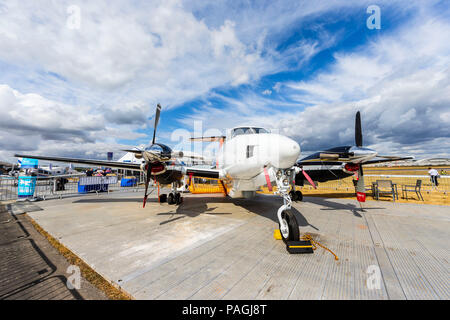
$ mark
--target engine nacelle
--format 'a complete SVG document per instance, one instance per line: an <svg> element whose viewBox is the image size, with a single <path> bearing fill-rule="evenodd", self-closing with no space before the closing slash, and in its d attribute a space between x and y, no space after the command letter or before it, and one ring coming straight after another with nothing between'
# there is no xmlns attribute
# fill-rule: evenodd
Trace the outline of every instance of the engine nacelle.
<svg viewBox="0 0 450 320"><path fill-rule="evenodd" d="M171 155L171 159L178 158L182 158L184 155L182 151L178 151L176 152L172 152Z"/></svg>
<svg viewBox="0 0 450 320"><path fill-rule="evenodd" d="M151 167L150 174L153 175L159 175L165 173L167 169L165 164L160 162L156 162L158 163L142 163L140 167L143 172L146 173L147 173L148 165L152 166Z"/></svg>

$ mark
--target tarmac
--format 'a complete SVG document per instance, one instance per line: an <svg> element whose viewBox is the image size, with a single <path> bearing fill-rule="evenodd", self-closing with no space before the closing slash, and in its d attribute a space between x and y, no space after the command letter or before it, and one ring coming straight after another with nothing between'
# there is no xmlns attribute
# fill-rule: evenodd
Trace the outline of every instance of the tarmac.
<svg viewBox="0 0 450 320"><path fill-rule="evenodd" d="M293 211L297 218L301 234L308 234L337 254L339 259L320 247L313 254L289 255L283 242L273 238L273 232L277 227L276 212L282 201L279 196L259 195L254 200L235 200L218 195L184 195L184 203L179 207L158 203L154 194L150 195L146 208L142 208L142 193L124 192L45 201L34 203L43 210L28 213L40 226L104 277L136 299L372 299L450 299L449 269L450 207L446 206L394 203L386 201L367 201L362 212L355 200L305 197L303 202L294 203ZM10 210L21 210L19 205Z"/></svg>

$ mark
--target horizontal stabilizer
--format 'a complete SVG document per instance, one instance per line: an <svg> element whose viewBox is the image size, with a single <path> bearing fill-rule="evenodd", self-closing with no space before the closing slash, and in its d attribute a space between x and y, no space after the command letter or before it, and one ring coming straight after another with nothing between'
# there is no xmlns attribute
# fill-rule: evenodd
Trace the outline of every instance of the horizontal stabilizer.
<svg viewBox="0 0 450 320"><path fill-rule="evenodd" d="M196 142L218 142L223 141L227 138L224 136L212 136L210 137L202 137L190 138L191 141Z"/></svg>

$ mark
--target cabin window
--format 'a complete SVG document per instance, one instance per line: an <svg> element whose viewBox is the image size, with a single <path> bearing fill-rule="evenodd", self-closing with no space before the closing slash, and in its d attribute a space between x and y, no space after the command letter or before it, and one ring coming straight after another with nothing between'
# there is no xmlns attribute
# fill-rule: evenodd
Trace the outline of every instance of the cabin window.
<svg viewBox="0 0 450 320"><path fill-rule="evenodd" d="M261 134L268 133L270 132L265 129L261 128L245 127L239 127L241 128L237 128L233 129L231 136L234 137L239 135L252 134Z"/></svg>
<svg viewBox="0 0 450 320"><path fill-rule="evenodd" d="M253 129L257 134L268 133L269 133L266 129L262 128L253 128Z"/></svg>
<svg viewBox="0 0 450 320"><path fill-rule="evenodd" d="M253 157L254 150L254 146L253 145L249 145L248 144L247 149L246 157L249 158Z"/></svg>

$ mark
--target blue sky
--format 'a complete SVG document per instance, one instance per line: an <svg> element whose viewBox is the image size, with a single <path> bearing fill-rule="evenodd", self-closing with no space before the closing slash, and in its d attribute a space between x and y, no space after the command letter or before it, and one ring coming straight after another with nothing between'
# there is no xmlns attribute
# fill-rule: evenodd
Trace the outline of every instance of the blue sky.
<svg viewBox="0 0 450 320"><path fill-rule="evenodd" d="M192 133L196 121L200 121L204 131L225 133L225 129L244 124L255 124L278 130L300 142L304 154L332 146L354 144L354 114L361 109L365 144L385 154L413 155L419 158L449 155L450 145L450 45L448 39L450 32L448 1L184 1L95 1L22 3L4 0L0 6L0 111L4 116L0 122L0 158L7 160L17 151L41 154L104 158L107 151L119 152L124 146L148 144L153 132L153 114L157 102L163 105L158 137L160 141L184 150L192 148L189 144L173 140L181 128ZM371 5L378 5L381 13L381 29L367 29L366 21L370 15L366 9Z"/></svg>

